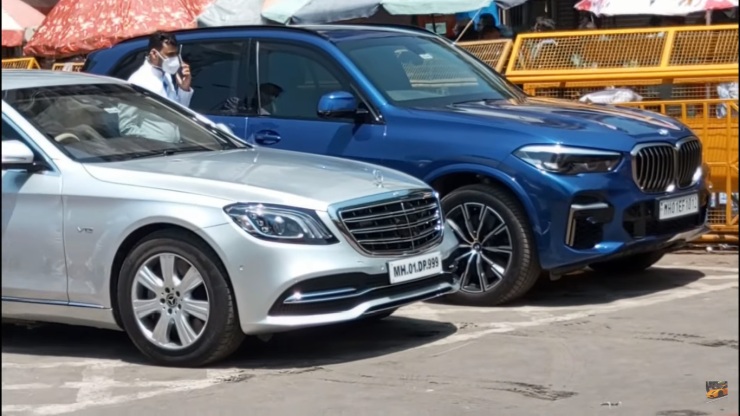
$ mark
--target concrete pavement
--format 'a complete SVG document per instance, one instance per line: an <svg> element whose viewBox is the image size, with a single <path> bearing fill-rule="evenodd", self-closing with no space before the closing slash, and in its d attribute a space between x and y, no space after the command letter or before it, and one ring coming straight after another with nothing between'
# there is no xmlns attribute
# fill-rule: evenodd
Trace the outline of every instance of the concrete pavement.
<svg viewBox="0 0 740 416"><path fill-rule="evenodd" d="M385 321L372 324L348 325L277 335L267 343L250 339L235 356L217 367L197 370L156 368L145 363L123 333L59 326L42 326L35 328L3 328L2 377L2 415L144 415L165 413L183 415L459 415L641 415L676 416L729 415L738 413L738 261L736 255L682 255L670 255L654 270L635 276L600 276L590 273L568 276L556 282L543 282L523 301L499 308L469 308L426 303L407 307ZM705 380L728 380L731 393L726 398L707 401L704 389Z"/></svg>

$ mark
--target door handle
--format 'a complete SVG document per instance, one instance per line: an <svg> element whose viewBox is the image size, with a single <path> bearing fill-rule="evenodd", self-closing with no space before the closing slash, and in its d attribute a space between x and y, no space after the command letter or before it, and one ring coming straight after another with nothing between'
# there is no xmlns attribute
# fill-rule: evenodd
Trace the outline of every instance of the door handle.
<svg viewBox="0 0 740 416"><path fill-rule="evenodd" d="M262 130L254 133L254 139L256 143L263 145L272 145L277 143L281 141L281 137L277 132L270 130Z"/></svg>

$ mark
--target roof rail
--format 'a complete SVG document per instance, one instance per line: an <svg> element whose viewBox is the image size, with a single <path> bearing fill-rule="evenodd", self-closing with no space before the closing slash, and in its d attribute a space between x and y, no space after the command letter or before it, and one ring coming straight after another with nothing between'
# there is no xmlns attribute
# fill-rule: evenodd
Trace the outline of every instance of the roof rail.
<svg viewBox="0 0 740 416"><path fill-rule="evenodd" d="M324 37L315 31L307 28L303 28L299 26L290 26L275 24L266 24L262 25L245 25L223 26L202 27L169 31L168 32L176 35L194 32L215 32L232 30L237 29L262 30L285 30L310 34L321 37ZM127 39L123 41L119 42L119 44L124 44L148 38L151 34L147 34Z"/></svg>
<svg viewBox="0 0 740 416"><path fill-rule="evenodd" d="M331 24L331 26L365 26L386 28L397 29L415 32L419 32L424 33L430 35L439 35L426 29L425 28L413 25L396 24L376 23L371 22L363 23L344 23L340 22Z"/></svg>

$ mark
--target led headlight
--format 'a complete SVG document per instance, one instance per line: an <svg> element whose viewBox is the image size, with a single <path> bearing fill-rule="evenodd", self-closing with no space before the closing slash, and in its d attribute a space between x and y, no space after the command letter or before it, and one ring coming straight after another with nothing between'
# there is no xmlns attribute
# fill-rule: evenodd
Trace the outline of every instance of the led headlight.
<svg viewBox="0 0 740 416"><path fill-rule="evenodd" d="M313 211L292 207L251 203L236 204L225 207L224 211L244 230L255 237L267 240L290 243L307 244L328 244L336 242L335 238Z"/></svg>
<svg viewBox="0 0 740 416"><path fill-rule="evenodd" d="M522 147L513 154L522 160L539 169L554 173L572 175L583 173L602 173L612 171L619 163L622 157L621 153L574 147L569 147L557 145L534 145Z"/></svg>

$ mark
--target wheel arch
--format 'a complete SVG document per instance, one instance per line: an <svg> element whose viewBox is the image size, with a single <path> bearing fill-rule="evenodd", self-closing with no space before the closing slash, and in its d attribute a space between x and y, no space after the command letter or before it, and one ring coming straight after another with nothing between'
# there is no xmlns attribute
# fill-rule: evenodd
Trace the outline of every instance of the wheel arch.
<svg viewBox="0 0 740 416"><path fill-rule="evenodd" d="M120 270L125 259L137 244L152 234L165 231L180 232L201 243L211 251L210 255L225 277L230 289L234 290L228 271L219 252L214 248L214 244L204 235L195 230L180 224L176 224L171 222L155 222L140 226L129 233L118 246L113 258L108 278L109 293L109 297L112 310L116 323L119 327L123 328L120 316L120 311L118 303L117 289L119 278ZM238 315L238 306L235 304L234 306Z"/></svg>
<svg viewBox="0 0 740 416"><path fill-rule="evenodd" d="M541 234L539 219L535 208L528 196L526 191L510 176L496 169L470 164L457 164L443 167L432 172L424 178L425 182L430 184L439 194L442 197L456 189L464 186L476 184L488 184L496 186L503 189L511 194L523 207L533 229L535 235Z"/></svg>

